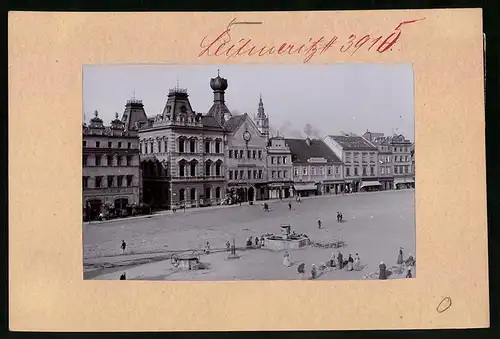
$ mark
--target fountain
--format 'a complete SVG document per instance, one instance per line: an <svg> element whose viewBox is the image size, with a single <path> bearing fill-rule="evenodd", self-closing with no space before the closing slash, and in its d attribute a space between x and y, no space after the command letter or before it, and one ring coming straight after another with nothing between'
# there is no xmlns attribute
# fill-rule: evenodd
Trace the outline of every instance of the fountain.
<svg viewBox="0 0 500 339"><path fill-rule="evenodd" d="M264 241L264 248L275 251L279 251L293 249L297 249L302 248L309 245L310 241L308 237L303 234L297 234L291 231L291 226L287 224L283 224L285 225L280 225L281 229L281 234L269 234L263 235Z"/></svg>

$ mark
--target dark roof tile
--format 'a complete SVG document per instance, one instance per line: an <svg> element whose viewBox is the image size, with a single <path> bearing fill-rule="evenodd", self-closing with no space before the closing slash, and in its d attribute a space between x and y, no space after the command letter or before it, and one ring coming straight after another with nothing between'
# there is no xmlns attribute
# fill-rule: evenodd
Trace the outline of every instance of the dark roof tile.
<svg viewBox="0 0 500 339"><path fill-rule="evenodd" d="M202 123L204 127L220 129L222 129L222 127L213 116L204 115L203 117L202 115Z"/></svg>
<svg viewBox="0 0 500 339"><path fill-rule="evenodd" d="M372 150L376 150L377 148L365 139L359 136L336 136L330 135L330 137L343 147L345 149L355 149Z"/></svg>
<svg viewBox="0 0 500 339"><path fill-rule="evenodd" d="M230 119L225 122L224 128L230 132L234 132L240 125L244 120L246 118L247 114L245 113L246 114L232 116Z"/></svg>
<svg viewBox="0 0 500 339"><path fill-rule="evenodd" d="M314 139L310 139L310 145L307 144L306 140L302 139L285 139L286 143L290 148L292 155L292 162L307 162L308 159L314 157L321 157L325 158L329 162L334 162L341 163L341 161L335 154L322 140Z"/></svg>

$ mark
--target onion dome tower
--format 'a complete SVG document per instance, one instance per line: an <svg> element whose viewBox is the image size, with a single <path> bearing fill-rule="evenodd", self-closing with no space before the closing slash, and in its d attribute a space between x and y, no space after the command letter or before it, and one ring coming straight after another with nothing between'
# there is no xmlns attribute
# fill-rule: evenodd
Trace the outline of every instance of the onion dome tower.
<svg viewBox="0 0 500 339"><path fill-rule="evenodd" d="M230 111L225 104L225 91L228 87L227 79L220 77L219 70L217 77L210 80L210 86L213 90L214 96L213 104L209 111L206 115L212 116L216 119L221 126L224 126L225 122L230 119L232 115Z"/></svg>

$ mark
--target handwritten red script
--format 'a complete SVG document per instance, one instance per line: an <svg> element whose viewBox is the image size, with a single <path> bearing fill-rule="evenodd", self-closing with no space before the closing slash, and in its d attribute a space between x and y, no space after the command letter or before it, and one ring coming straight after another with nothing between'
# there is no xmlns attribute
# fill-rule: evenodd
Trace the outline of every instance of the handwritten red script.
<svg viewBox="0 0 500 339"><path fill-rule="evenodd" d="M234 59L240 56L256 56L293 54L303 56L303 62L307 64L317 53L323 54L336 46L341 53L348 53L352 56L361 49L364 48L381 54L391 50L401 37L402 29L405 25L412 24L424 20L425 18L418 19L400 22L392 31L384 35L372 36L368 34L363 35L352 33L347 37L342 39L337 36L327 38L323 36L316 38L310 38L306 43L295 43L283 42L276 45L272 45L260 44L253 42L252 38L241 38L238 40L233 39L231 34L234 26L239 23L234 19L229 23L226 29L221 32L213 40L206 36L201 40L200 45L201 50L197 57L213 56Z"/></svg>

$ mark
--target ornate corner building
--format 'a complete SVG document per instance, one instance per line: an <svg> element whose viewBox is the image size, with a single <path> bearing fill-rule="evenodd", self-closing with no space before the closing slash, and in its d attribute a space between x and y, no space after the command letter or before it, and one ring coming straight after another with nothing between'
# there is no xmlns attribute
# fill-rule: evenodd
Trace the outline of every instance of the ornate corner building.
<svg viewBox="0 0 500 339"><path fill-rule="evenodd" d="M82 129L82 143L83 157L82 161L83 205L83 211L84 221L96 218L106 207L113 208L119 211L132 204L138 204L140 200L140 194L141 178L139 168L140 163L137 130L127 130L124 123L118 119L118 113L110 126L105 126L95 110L95 116L90 121L89 125L83 124Z"/></svg>

